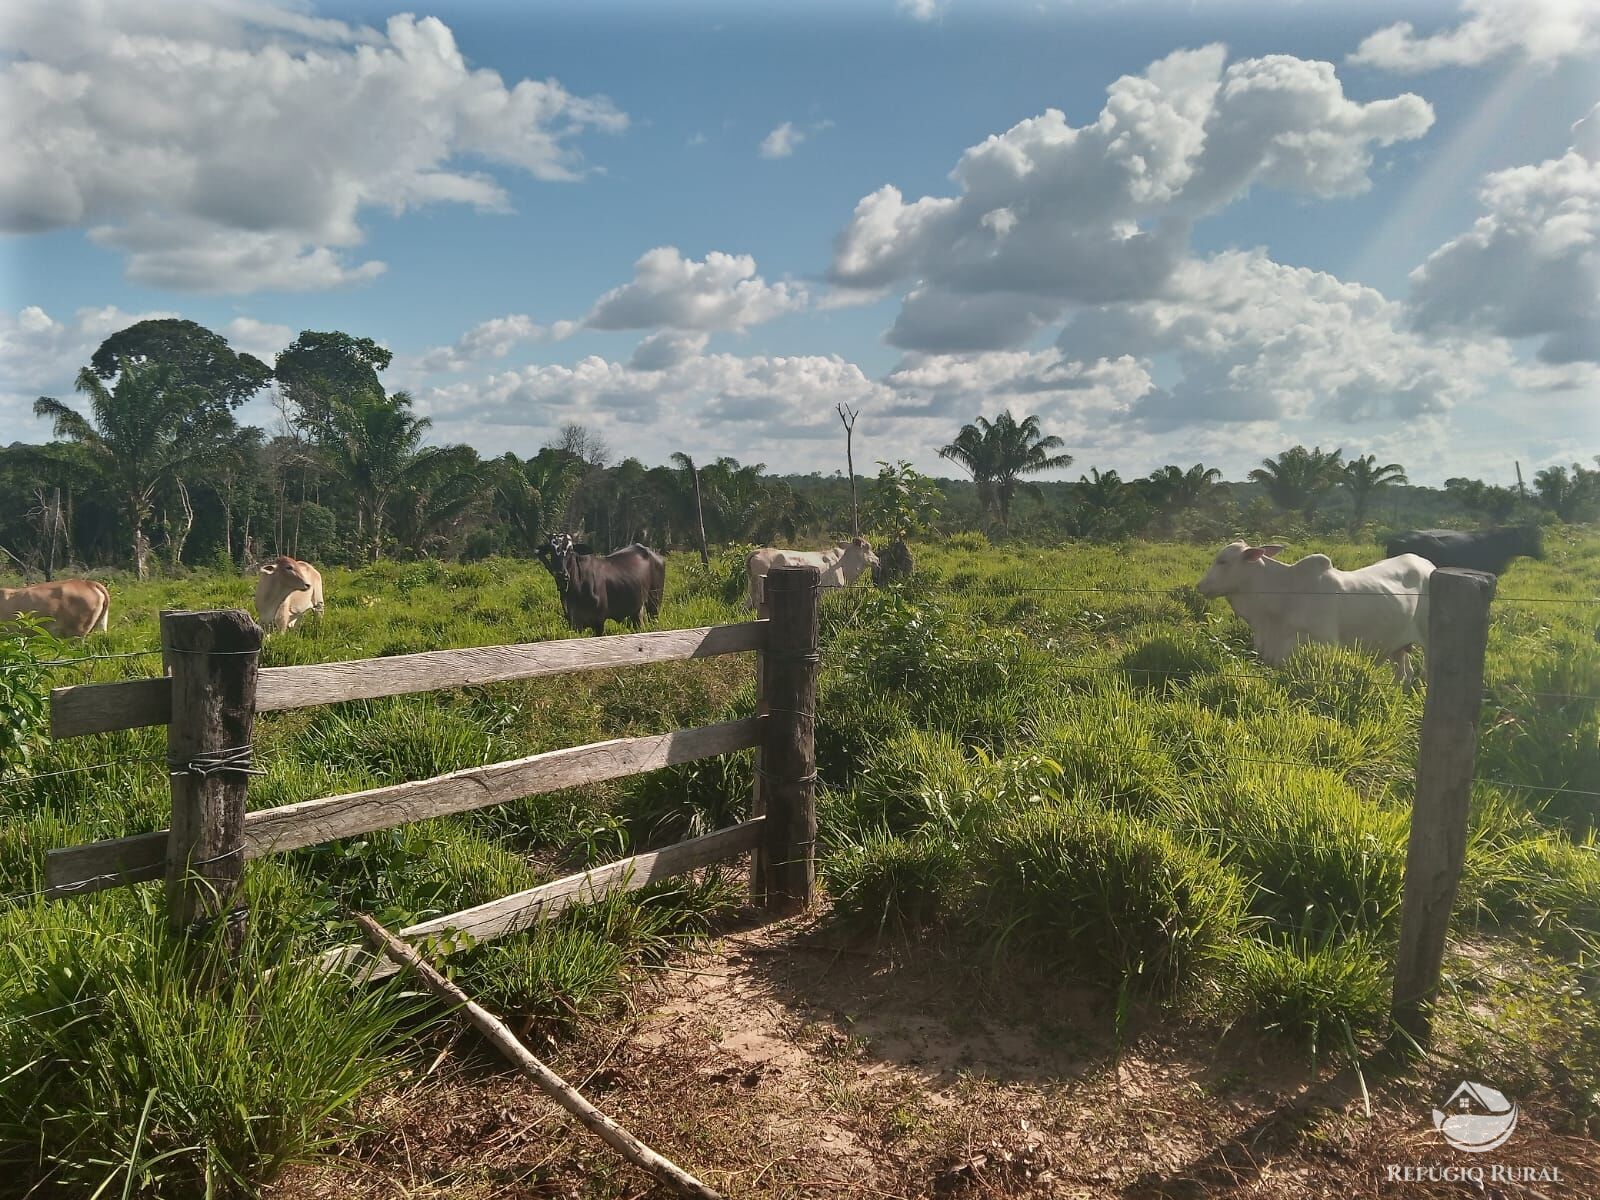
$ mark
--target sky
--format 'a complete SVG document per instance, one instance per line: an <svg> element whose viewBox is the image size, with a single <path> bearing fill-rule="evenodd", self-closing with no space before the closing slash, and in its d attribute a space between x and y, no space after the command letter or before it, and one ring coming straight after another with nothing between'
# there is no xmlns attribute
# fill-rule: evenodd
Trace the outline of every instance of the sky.
<svg viewBox="0 0 1600 1200"><path fill-rule="evenodd" d="M0 444L48 437L31 404L42 393L71 400L74 376L108 333L152 315L196 320L268 362L306 328L372 337L394 353L384 385L410 392L436 440L529 455L575 421L652 466L680 449L701 460L728 454L784 473L843 469L841 403L859 411L855 463L906 459L929 473L952 474L936 451L977 414L1032 414L1076 456L1064 479L1096 466L1138 476L1166 463L1219 465L1232 479L1296 441L1401 462L1419 484L1465 473L1496 482L1600 453L1600 11L1590 0L1469 0L1461 5L892 0L792 4L454 1L408 12L385 4L243 0L8 0L0 17ZM277 419L265 392L239 414L272 430Z"/></svg>

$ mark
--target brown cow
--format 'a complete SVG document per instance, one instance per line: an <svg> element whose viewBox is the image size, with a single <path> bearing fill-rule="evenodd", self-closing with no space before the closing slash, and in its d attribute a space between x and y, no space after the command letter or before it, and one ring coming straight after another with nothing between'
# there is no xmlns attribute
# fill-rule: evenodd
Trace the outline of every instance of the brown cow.
<svg viewBox="0 0 1600 1200"><path fill-rule="evenodd" d="M104 631L108 624L110 599L108 589L98 581L83 579L67 579L12 589L0 588L0 623L30 612L50 621L49 630L58 637L85 637L96 630Z"/></svg>
<svg viewBox="0 0 1600 1200"><path fill-rule="evenodd" d="M278 632L297 625L306 612L314 610L320 614L324 606L323 581L317 569L307 562L282 555L259 565L255 604L263 629L269 632Z"/></svg>

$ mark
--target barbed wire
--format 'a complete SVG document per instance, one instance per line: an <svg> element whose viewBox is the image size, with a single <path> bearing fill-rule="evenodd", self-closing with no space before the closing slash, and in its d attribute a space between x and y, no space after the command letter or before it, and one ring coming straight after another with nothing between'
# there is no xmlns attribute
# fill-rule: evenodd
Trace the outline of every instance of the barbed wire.
<svg viewBox="0 0 1600 1200"><path fill-rule="evenodd" d="M163 651L159 649L112 653L90 654L41 661L37 664L42 667L53 668L81 665L98 661L108 661L161 655Z"/></svg>

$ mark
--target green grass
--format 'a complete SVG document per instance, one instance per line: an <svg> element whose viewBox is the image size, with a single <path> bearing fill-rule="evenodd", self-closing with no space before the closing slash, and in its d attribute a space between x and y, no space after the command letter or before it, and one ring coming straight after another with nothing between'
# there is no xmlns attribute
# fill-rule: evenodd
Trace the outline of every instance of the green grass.
<svg viewBox="0 0 1600 1200"><path fill-rule="evenodd" d="M825 596L818 708L819 872L847 929L934 941L1002 970L1019 958L1115 994L1198 1001L1210 1019L1248 1021L1302 1045L1377 1032L1386 1008L1423 695L1396 687L1387 667L1346 648L1307 647L1274 669L1255 660L1244 625L1190 590L1215 548L1173 544L998 548L970 535L915 547L918 575L899 589ZM0 1142L14 1171L0 1191L42 1185L48 1160L67 1189L183 1195L210 1175L221 1189L260 1186L285 1164L341 1136L353 1100L403 1063L410 1010L386 991L331 995L290 969L266 985L227 984L180 1002L199 950L174 948L151 915L158 891L146 886L46 907L25 897L0 903L0 1037L12 1037L0 1079ZM1493 608L1479 768L1457 930L1562 964L1564 1004L1594 1019L1600 886L1600 702L1600 678L1600 533L1553 530L1548 561L1514 565ZM637 849L725 825L748 814L753 773L747 753L333 843L250 864L253 965L281 964L355 935L346 913L356 907L397 925L459 909ZM750 658L727 657L261 715L252 807L277 806L566 746L746 715L754 702ZM268 642L263 661L274 666L566 636L551 580L535 563L493 560L327 569L325 615ZM610 902L454 958L460 978L495 1007L558 1027L620 1004L634 975L737 900L725 876ZM159 728L50 743L32 726L26 765L0 780L0 896L37 890L47 849L164 827L169 803ZM249 580L203 574L114 585L111 629L84 644L88 654L154 650L161 608L249 604ZM702 569L692 555L671 557L662 627L742 621L742 551L733 547ZM139 677L160 669L155 655L51 669L53 684ZM1382 553L1369 543L1295 544L1353 567ZM122 1055L72 1082L91 1032ZM95 1025L43 1010L86 995ZM227 1129L208 1124L204 1095L228 1096ZM1520 996L1517 1019L1536 1023L1537 988ZM1600 1093L1579 1063L1567 1075ZM141 1058L131 1038L163 1049Z"/></svg>

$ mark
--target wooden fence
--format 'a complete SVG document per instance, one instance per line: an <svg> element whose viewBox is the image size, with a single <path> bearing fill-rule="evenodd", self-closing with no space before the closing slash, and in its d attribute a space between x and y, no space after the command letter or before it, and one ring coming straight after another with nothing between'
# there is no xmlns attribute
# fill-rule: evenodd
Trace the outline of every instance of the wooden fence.
<svg viewBox="0 0 1600 1200"><path fill-rule="evenodd" d="M769 575L758 621L686 630L432 652L328 664L259 669L261 630L237 609L161 615L167 677L53 690L52 733L61 738L165 723L172 771L170 829L52 851L47 856L47 895L57 898L165 878L170 921L180 928L232 913L245 860L332 840L750 748L758 753L751 820L405 928L408 940L454 932L485 941L554 915L571 903L648 884L752 850L752 891L757 901L778 913L809 905L814 889L814 715L818 662L819 573L809 568L775 568ZM255 713L606 668L698 658L756 650L759 713L723 724L567 748L416 781L255 811L246 810L252 726ZM1392 1011L1399 1043L1427 1044L1452 910L1462 873L1494 576L1441 567L1430 583L1426 693L1403 897ZM376 976L396 969L356 944L326 953L329 966L368 966Z"/></svg>
<svg viewBox="0 0 1600 1200"><path fill-rule="evenodd" d="M413 822L747 749L758 752L753 817L741 823L409 927L402 937L455 933L486 941L554 915L572 903L646 885L752 851L752 895L769 910L785 913L810 904L814 885L814 711L818 665L819 573L815 567L774 568L757 621L703 628L429 652L337 663L269 668L258 666L263 632L243 610L162 613L164 677L54 689L51 695L52 735L61 738L165 724L173 810L169 829L49 851L46 866L47 897L60 898L157 879L165 880L169 921L178 930L229 918L229 936L237 938L243 913L236 905L246 860ZM425 779L252 811L247 805L255 713L591 670L701 658L757 651L759 713L716 725L571 747ZM369 965L376 976L395 969L358 945L334 948L323 958L331 966Z"/></svg>

